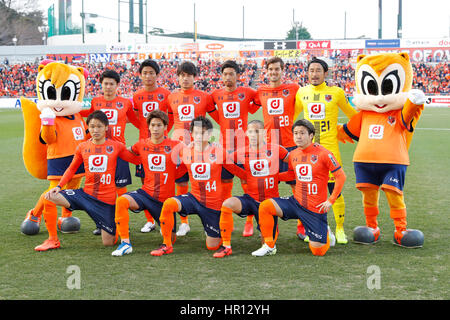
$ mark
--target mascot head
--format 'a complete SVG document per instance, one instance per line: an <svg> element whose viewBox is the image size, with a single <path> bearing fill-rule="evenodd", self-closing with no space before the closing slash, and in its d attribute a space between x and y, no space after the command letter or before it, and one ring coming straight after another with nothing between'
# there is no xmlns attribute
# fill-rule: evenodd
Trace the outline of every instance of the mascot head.
<svg viewBox="0 0 450 320"><path fill-rule="evenodd" d="M81 67L75 67L57 62L49 62L48 60L42 62L39 66L37 80L37 90L38 100L37 105L38 109L42 111L46 107L50 108L57 116L64 116L76 114L82 109L85 90L85 83L86 71Z"/></svg>
<svg viewBox="0 0 450 320"><path fill-rule="evenodd" d="M361 110L376 111L374 112L383 113L402 108L407 99L408 92L411 88L412 82L412 68L408 53L383 53L385 54L368 55L370 56L362 55L358 56L355 77L356 87L357 91L353 100L356 107Z"/></svg>

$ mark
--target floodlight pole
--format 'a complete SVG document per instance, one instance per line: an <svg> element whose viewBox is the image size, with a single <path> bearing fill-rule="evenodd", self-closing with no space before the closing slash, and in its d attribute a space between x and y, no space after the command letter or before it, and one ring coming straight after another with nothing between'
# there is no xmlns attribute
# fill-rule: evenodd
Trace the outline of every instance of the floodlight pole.
<svg viewBox="0 0 450 320"><path fill-rule="evenodd" d="M118 0L118 41L120 44L120 0Z"/></svg>
<svg viewBox="0 0 450 320"><path fill-rule="evenodd" d="M378 3L379 11L378 28L378 39L382 39L382 0L379 0Z"/></svg>
<svg viewBox="0 0 450 320"><path fill-rule="evenodd" d="M84 45L85 41L85 22L84 5L84 0L82 0L82 10L81 14L82 20L82 42Z"/></svg>

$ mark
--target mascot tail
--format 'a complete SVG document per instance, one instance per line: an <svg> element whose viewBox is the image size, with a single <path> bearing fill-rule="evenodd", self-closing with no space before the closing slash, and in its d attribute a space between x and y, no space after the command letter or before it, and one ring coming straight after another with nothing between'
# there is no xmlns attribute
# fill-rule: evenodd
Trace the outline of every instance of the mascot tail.
<svg viewBox="0 0 450 320"><path fill-rule="evenodd" d="M29 173L33 176L39 179L47 179L47 146L40 141L40 129L41 125L40 112L37 108L35 103L28 99L21 97L21 107L24 119L24 131L23 154L24 165Z"/></svg>

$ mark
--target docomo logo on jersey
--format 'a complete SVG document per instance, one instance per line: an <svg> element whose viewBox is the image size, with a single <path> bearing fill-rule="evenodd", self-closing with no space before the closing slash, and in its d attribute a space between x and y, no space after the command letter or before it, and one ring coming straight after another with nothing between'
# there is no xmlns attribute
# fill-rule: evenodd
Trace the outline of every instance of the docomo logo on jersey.
<svg viewBox="0 0 450 320"><path fill-rule="evenodd" d="M209 180L211 175L210 172L210 164L208 163L192 163L191 166L192 175L195 180Z"/></svg>
<svg viewBox="0 0 450 320"><path fill-rule="evenodd" d="M330 41L301 41L297 42L297 49L305 50L308 49L329 49L330 47Z"/></svg>
<svg viewBox="0 0 450 320"><path fill-rule="evenodd" d="M284 100L281 98L271 98L267 100L268 115L276 115L283 114L284 112Z"/></svg>
<svg viewBox="0 0 450 320"><path fill-rule="evenodd" d="M75 140L79 141L80 140L84 140L84 131L82 127L75 127L73 128L72 129L73 135Z"/></svg>
<svg viewBox="0 0 450 320"><path fill-rule="evenodd" d="M194 105L190 104L185 104L187 105L179 105L178 108L179 120L182 121L192 121L195 117L195 109Z"/></svg>
<svg viewBox="0 0 450 320"><path fill-rule="evenodd" d="M223 103L223 113L225 118L239 118L240 116L240 103L238 102L227 102Z"/></svg>
<svg viewBox="0 0 450 320"><path fill-rule="evenodd" d="M369 128L369 134L368 138L371 139L381 139L383 138L384 130L384 126L382 125L370 125Z"/></svg>
<svg viewBox="0 0 450 320"><path fill-rule="evenodd" d="M166 169L166 159L165 155L161 154L149 154L148 157L148 166L151 171L159 171L157 172L165 171Z"/></svg>
<svg viewBox="0 0 450 320"><path fill-rule="evenodd" d="M90 155L88 159L89 169L90 172L97 172L95 173L102 172L106 172L107 168L108 161L108 157L105 155Z"/></svg>
<svg viewBox="0 0 450 320"><path fill-rule="evenodd" d="M101 109L102 112L104 112L108 119L109 125L116 125L117 123L118 115L118 111L114 109Z"/></svg>
<svg viewBox="0 0 450 320"><path fill-rule="evenodd" d="M144 102L142 106L143 116L145 118L147 117L149 113L155 110L159 109L159 103L157 102Z"/></svg>
<svg viewBox="0 0 450 320"><path fill-rule="evenodd" d="M269 175L269 163L267 159L259 159L257 160L250 160L249 163L252 176L258 177L267 176Z"/></svg>
<svg viewBox="0 0 450 320"><path fill-rule="evenodd" d="M312 180L312 168L310 164L298 164L297 166L296 164L296 169L297 179L302 182L311 182Z"/></svg>
<svg viewBox="0 0 450 320"><path fill-rule="evenodd" d="M321 120L325 119L325 104L323 103L308 103L308 108L309 118L312 120Z"/></svg>

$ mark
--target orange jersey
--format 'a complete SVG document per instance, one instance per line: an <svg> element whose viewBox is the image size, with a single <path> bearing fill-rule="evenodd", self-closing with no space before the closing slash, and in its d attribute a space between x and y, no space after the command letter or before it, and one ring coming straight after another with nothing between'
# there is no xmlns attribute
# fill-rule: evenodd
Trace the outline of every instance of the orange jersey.
<svg viewBox="0 0 450 320"><path fill-rule="evenodd" d="M211 96L205 92L194 89L190 89L188 90L179 90L170 94L168 98L169 106L169 115L173 115L174 123L174 129L173 138L178 141L178 137L183 137L183 141L190 142L189 128L191 121L198 116L205 116L207 111L209 113L216 111L215 106ZM182 130L188 130L186 132Z"/></svg>
<svg viewBox="0 0 450 320"><path fill-rule="evenodd" d="M133 96L133 108L136 113L139 124L139 139L145 139L150 137L150 134L146 120L149 113L154 110L160 110L168 114L168 97L171 91L161 87L159 87L152 91L147 91L144 89L137 91ZM171 128L171 124L170 123L168 128L169 132Z"/></svg>
<svg viewBox="0 0 450 320"><path fill-rule="evenodd" d="M184 146L180 151L181 160L185 165L189 174L189 176L191 187L190 193L202 204L206 207L215 210L220 211L223 202L222 195L222 190L221 173L225 155L222 148L214 145L210 145L202 152L195 151L192 142L189 146Z"/></svg>
<svg viewBox="0 0 450 320"><path fill-rule="evenodd" d="M258 151L248 146L243 150L239 150L235 152L234 157L238 164L242 164L246 173L246 181L248 186L248 190L247 194L251 196L255 201L261 202L266 199L277 197L279 196L278 185L279 161L285 159L289 152L284 147L274 144L265 144L261 146Z"/></svg>
<svg viewBox="0 0 450 320"><path fill-rule="evenodd" d="M246 137L245 133L247 129L248 119L248 113L255 113L259 107L254 105L253 102L257 92L253 89L248 87L238 87L235 91L229 92L222 88L214 91L211 95L214 102L217 106L219 123L222 139L222 143L225 147L229 146L231 142L227 140L234 139L234 144L232 149L236 149L236 142L244 142ZM232 131L227 134L227 130L232 130Z"/></svg>
<svg viewBox="0 0 450 320"><path fill-rule="evenodd" d="M47 159L54 159L74 155L76 147L81 143L86 140L86 133L87 128L85 122L82 118L80 114L77 114L69 116L59 117L55 117L55 129L57 133L55 142L48 144L47 149Z"/></svg>
<svg viewBox="0 0 450 320"><path fill-rule="evenodd" d="M295 109L295 104L296 94L299 88L299 85L292 83L290 84L283 84L274 88L267 86L263 86L258 88L255 100L255 104L262 106L265 129L267 130L268 143L273 142L283 146L287 148L295 146L291 129L296 114ZM272 141L272 137L277 137L279 141ZM278 131L272 131L273 130L280 130Z"/></svg>
<svg viewBox="0 0 450 320"><path fill-rule="evenodd" d="M351 118L348 123L344 126L344 130L354 139L358 140L353 159L354 162L385 163L409 165L409 159L406 135L408 131L413 129L407 127L403 120L402 114L401 110L394 110L389 112L380 114L372 111L361 111Z"/></svg>
<svg viewBox="0 0 450 320"><path fill-rule="evenodd" d="M338 171L344 172L340 165L332 153L315 142L305 149L297 148L290 152L289 157L289 172L295 176L296 182L294 193L294 198L305 208L311 211L318 213L317 205L321 204L327 200L328 192L329 171L338 178ZM340 189L335 192L340 192Z"/></svg>
<svg viewBox="0 0 450 320"><path fill-rule="evenodd" d="M161 202L175 195L175 180L187 173L185 165L180 163L177 153L181 142L169 139L165 139L162 143L156 145L152 143L151 138L146 138L148 139L140 140L132 146L132 151L140 157L145 173L145 179L142 188L145 191L152 197Z"/></svg>
<svg viewBox="0 0 450 320"><path fill-rule="evenodd" d="M136 116L133 110L132 104L130 100L116 95L116 98L110 101L105 100L104 97L94 97L91 102L91 108L88 110L82 110L81 114L86 117L94 111L99 110L103 111L107 115L109 122L107 137L113 140L121 142L125 144L125 130L127 122L127 118L131 122L137 127L138 126Z"/></svg>
<svg viewBox="0 0 450 320"><path fill-rule="evenodd" d="M125 144L108 139L103 144L99 145L94 144L91 138L78 146L71 164L64 174L60 181L59 186L64 187L70 181L78 167L83 163L85 168L85 177L84 192L105 203L115 205L116 195L115 175L117 159L119 157L126 161L131 162L135 164L139 164L140 159L127 150Z"/></svg>

